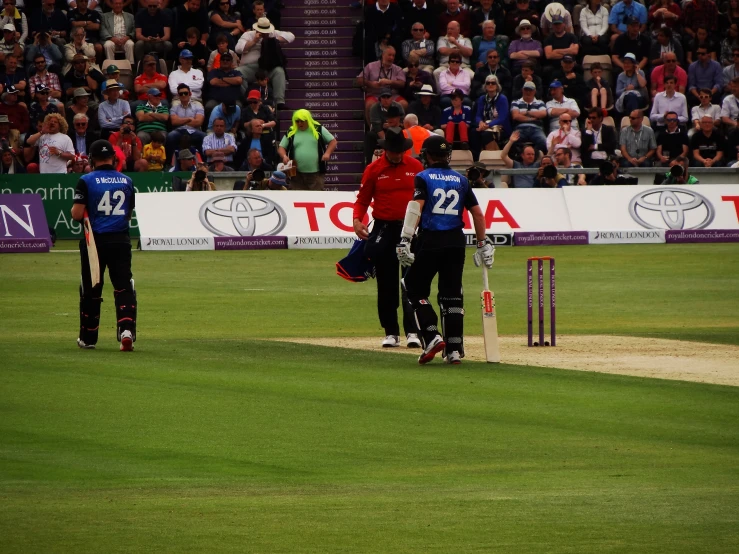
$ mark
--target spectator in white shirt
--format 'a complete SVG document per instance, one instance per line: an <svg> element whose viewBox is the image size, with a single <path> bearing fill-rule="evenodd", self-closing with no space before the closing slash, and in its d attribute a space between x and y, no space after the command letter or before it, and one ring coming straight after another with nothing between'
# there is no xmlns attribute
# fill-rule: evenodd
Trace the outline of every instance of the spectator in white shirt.
<svg viewBox="0 0 739 554"><path fill-rule="evenodd" d="M563 113L559 118L559 129L551 131L547 138L548 155L554 155L558 149L565 148L570 149L572 162L581 163L580 147L582 143L580 131L576 129L572 128L573 118L569 113Z"/></svg>
<svg viewBox="0 0 739 554"><path fill-rule="evenodd" d="M700 120L705 116L710 116L714 121L714 127L718 128L721 122L721 106L712 103L712 93L710 89L701 89L699 92L700 105L692 108L691 113L691 119L693 124L692 128L688 131L688 136L690 137L697 132L700 131Z"/></svg>
<svg viewBox="0 0 739 554"><path fill-rule="evenodd" d="M204 79L203 72L199 69L193 69L193 54L189 49L183 49L180 54L180 67L169 74L168 83L173 98L177 98L177 87L181 84L186 84L190 88L192 99L200 102L202 97L202 90L204 83Z"/></svg>
<svg viewBox="0 0 739 554"><path fill-rule="evenodd" d="M41 131L31 136L27 139L29 146L37 146L39 154L39 167L40 173L67 173L67 162L75 157L74 146L71 139L67 134L68 130L68 125L63 116L57 113L52 113L45 117Z"/></svg>
<svg viewBox="0 0 739 554"><path fill-rule="evenodd" d="M437 42L437 53L439 57L439 67L433 71L438 83L440 73L446 70L449 66L449 56L453 53L460 54L462 62L461 67L466 71L470 73L470 80L474 76L474 72L470 67L470 56L472 56L473 50L471 41L461 35L459 22L455 21L450 21L447 26L447 35L439 38Z"/></svg>
<svg viewBox="0 0 739 554"><path fill-rule="evenodd" d="M677 113L680 124L687 124L688 120L688 115L687 100L684 94L676 91L677 78L673 75L669 75L664 78L665 91L656 94L650 115L650 121L657 127L665 127L664 115L668 112L673 112Z"/></svg>
<svg viewBox="0 0 739 554"><path fill-rule="evenodd" d="M580 129L576 118L580 116L580 110L576 100L564 97L563 86L560 81L556 80L551 82L550 87L550 93L553 99L546 103L547 113L550 118L550 130L554 131L559 129L559 117L565 113L571 116L573 129Z"/></svg>
<svg viewBox="0 0 739 554"><path fill-rule="evenodd" d="M609 55L608 24L609 12L605 7L601 6L601 0L589 0L588 5L584 7L580 13L581 47L580 55Z"/></svg>

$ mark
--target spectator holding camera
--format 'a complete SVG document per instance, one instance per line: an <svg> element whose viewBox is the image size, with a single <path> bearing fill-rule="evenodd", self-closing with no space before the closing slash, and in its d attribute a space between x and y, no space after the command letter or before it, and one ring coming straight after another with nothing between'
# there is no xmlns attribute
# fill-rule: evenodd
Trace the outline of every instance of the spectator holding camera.
<svg viewBox="0 0 739 554"><path fill-rule="evenodd" d="M638 184L638 178L628 175L618 173L618 165L609 160L601 160L599 167L599 174L597 175L590 181L589 186L610 185L634 185Z"/></svg>
<svg viewBox="0 0 739 554"><path fill-rule="evenodd" d="M664 178L661 184L663 185L678 184L699 184L699 180L689 173L689 161L687 157L683 156L678 156L670 162L670 171L664 174Z"/></svg>
<svg viewBox="0 0 739 554"><path fill-rule="evenodd" d="M144 171L148 170L148 162L141 160L141 153L143 149L142 143L135 133L135 120L130 113L123 117L119 129L108 136L108 141L115 147L119 148L124 155L125 163L125 171Z"/></svg>
<svg viewBox="0 0 739 554"><path fill-rule="evenodd" d="M215 184L208 179L208 168L207 164L199 163L191 178L186 185L186 191L216 191Z"/></svg>

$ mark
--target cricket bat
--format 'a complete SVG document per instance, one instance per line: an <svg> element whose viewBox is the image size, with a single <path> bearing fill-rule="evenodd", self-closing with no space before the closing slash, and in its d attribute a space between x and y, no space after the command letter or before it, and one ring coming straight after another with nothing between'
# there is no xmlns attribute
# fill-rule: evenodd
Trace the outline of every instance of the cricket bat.
<svg viewBox="0 0 739 554"><path fill-rule="evenodd" d="M87 210L85 210L83 218L84 233L86 242L89 262L92 286L95 287L100 283L100 269L98 253L91 226Z"/></svg>
<svg viewBox="0 0 739 554"><path fill-rule="evenodd" d="M488 275L488 268L483 264L483 289L481 293L482 322L483 336L485 349L486 361L490 363L500 363L501 359L500 354L499 341L497 325L497 318L495 308L495 300L493 292L489 290Z"/></svg>

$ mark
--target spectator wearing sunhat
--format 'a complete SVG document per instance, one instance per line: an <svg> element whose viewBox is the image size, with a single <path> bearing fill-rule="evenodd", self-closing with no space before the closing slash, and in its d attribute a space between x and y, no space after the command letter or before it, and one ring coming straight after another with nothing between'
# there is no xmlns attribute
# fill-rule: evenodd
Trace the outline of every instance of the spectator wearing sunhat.
<svg viewBox="0 0 739 554"><path fill-rule="evenodd" d="M121 89L121 99L128 100L130 95L130 91L126 89L124 85L120 80L120 76L121 72L117 65L111 64L106 69L106 79L101 83L100 90L101 94L104 95L108 80L115 80L119 85Z"/></svg>
<svg viewBox="0 0 739 554"><path fill-rule="evenodd" d="M436 94L430 85L424 85L416 94L416 99L411 102L409 106L408 113L413 114L417 117L419 126L431 132L439 128L439 124L441 117L441 109L435 101Z"/></svg>
<svg viewBox="0 0 739 554"><path fill-rule="evenodd" d="M217 172L232 172L234 171L233 167L226 165L226 156L220 152L215 152L210 158L210 171Z"/></svg>
<svg viewBox="0 0 739 554"><path fill-rule="evenodd" d="M70 128L74 128L73 121L74 115L82 114L87 116L89 120L88 128L97 132L99 128L97 109L98 104L90 105L90 95L84 88L76 88L73 93L69 104L65 111L65 117Z"/></svg>
<svg viewBox="0 0 739 554"><path fill-rule="evenodd" d="M0 104L0 115L6 115L9 120L11 129L16 129L21 134L26 134L29 130L30 121L28 109L23 105L18 103L18 90L13 86L8 86L0 97L3 101Z"/></svg>
<svg viewBox="0 0 739 554"><path fill-rule="evenodd" d="M540 30L545 38L552 33L555 19L562 20L566 32L573 33L574 29L572 19L570 14L565 7L565 6L560 3L553 2L547 4L542 13L540 20Z"/></svg>
<svg viewBox="0 0 739 554"><path fill-rule="evenodd" d="M131 109L128 102L120 99L120 93L121 87L117 81L111 79L106 82L106 97L105 101L101 102L98 108L98 119L101 131L101 138L107 139L108 135L119 130L124 117L131 114Z"/></svg>
<svg viewBox="0 0 739 554"><path fill-rule="evenodd" d="M199 69L193 69L193 54L189 49L185 49L180 52L179 61L180 64L178 69L170 73L168 79L170 91L174 98L177 93L177 86L184 83L190 87L191 95L194 100L201 101L202 97L202 91L204 84L204 79L203 72Z"/></svg>
<svg viewBox="0 0 739 554"><path fill-rule="evenodd" d="M241 73L234 67L232 54L228 51L219 56L219 67L211 70L208 73L207 79L210 86L209 97L205 105L206 110L210 111L218 104L225 102L228 103L239 103L242 91L243 77Z"/></svg>
<svg viewBox="0 0 739 554"><path fill-rule="evenodd" d="M148 101L144 104L140 104L136 109L135 115L138 122L137 129L137 135L145 146L151 141L151 134L158 131L166 135L167 127L170 118L169 109L162 102L162 94L159 89L154 87L148 90Z"/></svg>
<svg viewBox="0 0 739 554"><path fill-rule="evenodd" d="M536 64L541 62L544 57L544 53L542 45L539 41L532 38L536 28L527 18L520 21L516 29L519 38L511 42L508 49L508 56L512 63L512 73L517 73L525 61L530 61Z"/></svg>
<svg viewBox="0 0 739 554"><path fill-rule="evenodd" d="M111 60L115 59L115 52L124 52L126 60L134 67L134 53L135 23L133 14L123 10L123 0L112 0L111 6L113 10L103 14L100 26L100 38L103 43L106 59Z"/></svg>
<svg viewBox="0 0 739 554"><path fill-rule="evenodd" d="M180 149L174 157L174 162L170 171L175 172L183 171L190 172L195 171L195 167L198 161L195 155L190 149Z"/></svg>
<svg viewBox="0 0 739 554"><path fill-rule="evenodd" d="M270 175L268 186L270 190L287 190L288 186L287 177L285 173L281 171L275 171Z"/></svg>
<svg viewBox="0 0 739 554"><path fill-rule="evenodd" d="M53 113L60 113L59 109L55 103L49 101L49 95L50 91L45 85L39 85L35 91L35 101L30 104L29 113L31 128L31 132L35 132L40 129L36 129L36 122L44 119L46 115Z"/></svg>

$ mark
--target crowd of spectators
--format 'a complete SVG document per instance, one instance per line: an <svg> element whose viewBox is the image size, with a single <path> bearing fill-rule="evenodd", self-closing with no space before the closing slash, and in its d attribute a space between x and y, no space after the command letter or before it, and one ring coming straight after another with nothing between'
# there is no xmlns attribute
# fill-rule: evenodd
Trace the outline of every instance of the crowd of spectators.
<svg viewBox="0 0 739 554"><path fill-rule="evenodd" d="M671 0L569 0L559 4L532 0L479 0L462 5L459 0L374 0L364 4L364 67L356 83L365 90L367 117L371 130L364 147L368 161L385 129L395 125L397 119L408 128L444 135L456 149L471 150L475 160L483 150L499 150L507 167L575 166L596 167L614 160L621 168L684 165L711 167L739 164L739 32L739 1L688 0L679 3ZM536 179L517 178L518 186L534 186ZM567 184L585 184L585 179L566 177ZM413 115L410 125L403 120Z"/></svg>

